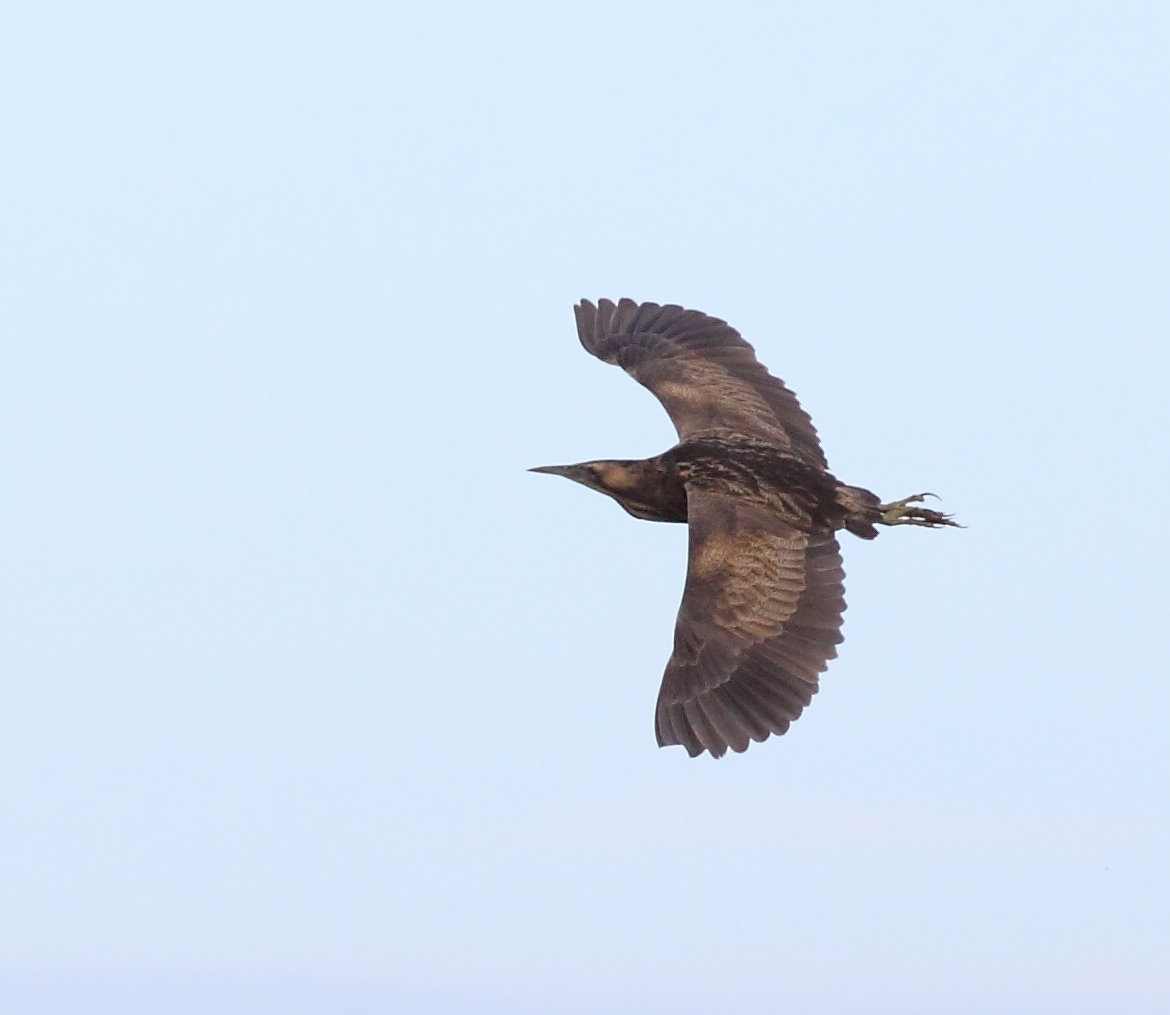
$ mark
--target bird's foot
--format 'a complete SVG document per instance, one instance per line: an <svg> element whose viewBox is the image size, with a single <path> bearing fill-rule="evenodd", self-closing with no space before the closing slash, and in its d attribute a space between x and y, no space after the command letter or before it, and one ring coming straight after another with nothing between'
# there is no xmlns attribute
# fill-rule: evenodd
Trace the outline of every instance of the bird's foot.
<svg viewBox="0 0 1170 1015"><path fill-rule="evenodd" d="M953 520L953 516L918 506L914 506L924 501L928 497L937 497L929 492L910 496L901 500L886 504L880 504L877 509L882 514L878 523L891 526L907 524L929 527L963 527Z"/></svg>

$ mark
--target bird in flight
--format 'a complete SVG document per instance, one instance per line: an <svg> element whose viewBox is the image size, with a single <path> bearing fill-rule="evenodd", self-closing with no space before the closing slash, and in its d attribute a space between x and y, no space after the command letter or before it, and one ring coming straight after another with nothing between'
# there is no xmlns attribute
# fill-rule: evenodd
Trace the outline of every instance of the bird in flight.
<svg viewBox="0 0 1170 1015"><path fill-rule="evenodd" d="M756 360L753 348L726 322L691 309L625 300L582 301L575 309L579 338L586 350L607 363L618 365L660 399L676 429L680 442L659 456L643 460L595 460L574 465L538 467L530 471L563 476L615 499L630 515L648 520L689 524L688 569L670 657L656 705L655 728L659 746L682 745L693 758L708 750L715 758L785 732L818 690L819 675L836 654L845 607L842 562L835 533L842 528L866 540L877 537L876 525L955 526L952 517L922 506L926 493L883 504L871 491L842 483L830 473L810 419L791 391Z"/></svg>

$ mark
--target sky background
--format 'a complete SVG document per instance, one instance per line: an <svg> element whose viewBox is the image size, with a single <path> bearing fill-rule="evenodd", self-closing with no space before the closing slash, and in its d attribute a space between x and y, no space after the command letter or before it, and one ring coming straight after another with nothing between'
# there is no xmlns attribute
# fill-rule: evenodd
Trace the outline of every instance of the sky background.
<svg viewBox="0 0 1170 1015"><path fill-rule="evenodd" d="M1170 12L1164 4L243 3L7 4L0 18L0 1011L14 1015L704 1013L855 1015L1137 1015L1170 1007L1170 651L1166 646L1170 295ZM890 499L929 488L967 529L886 531L872 544L846 537L847 637L812 706L786 735L717 762L655 747L651 715L685 573L685 528L634 521L604 497L524 469L534 465L657 454L675 437L650 393L579 348L571 304L602 297L681 303L729 320L813 414L835 474Z"/></svg>

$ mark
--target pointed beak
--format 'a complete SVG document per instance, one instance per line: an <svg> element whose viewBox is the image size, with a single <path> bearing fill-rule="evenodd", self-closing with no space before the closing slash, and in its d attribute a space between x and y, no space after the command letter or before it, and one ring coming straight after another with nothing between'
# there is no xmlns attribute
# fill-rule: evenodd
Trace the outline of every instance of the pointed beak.
<svg viewBox="0 0 1170 1015"><path fill-rule="evenodd" d="M528 470L532 472L563 476L568 478L572 478L573 466L545 466L541 467L535 467Z"/></svg>

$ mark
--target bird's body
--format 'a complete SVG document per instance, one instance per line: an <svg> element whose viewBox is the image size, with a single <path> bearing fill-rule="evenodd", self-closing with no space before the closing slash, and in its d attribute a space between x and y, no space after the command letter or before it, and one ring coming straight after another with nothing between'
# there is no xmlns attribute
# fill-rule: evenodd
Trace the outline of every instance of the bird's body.
<svg viewBox="0 0 1170 1015"><path fill-rule="evenodd" d="M765 442L730 435L702 437L681 443L662 454L646 460L583 462L581 466L547 467L530 470L565 475L612 497L630 514L643 520L687 523L687 489L721 492L772 511L804 532L831 533L844 527L867 539L878 535L873 523L880 521L879 499L867 490L842 484L826 471L812 467L790 454L776 450Z"/></svg>
<svg viewBox="0 0 1170 1015"><path fill-rule="evenodd" d="M646 460L606 460L532 470L561 475L606 494L639 519L690 524L690 546L687 581L675 631L675 645L660 691L655 724L659 745L682 744L693 757L706 749L716 756L785 731L818 689L818 680L841 639L844 573L834 533L843 528L867 540L877 536L876 524L953 525L948 516L916 506L922 495L885 505L870 491L842 483L829 472L811 423L790 391L756 361L751 347L724 322L680 307L603 301L596 307L584 300L576 309L580 338L588 351L622 367L661 399L677 428L681 441L665 453Z"/></svg>

